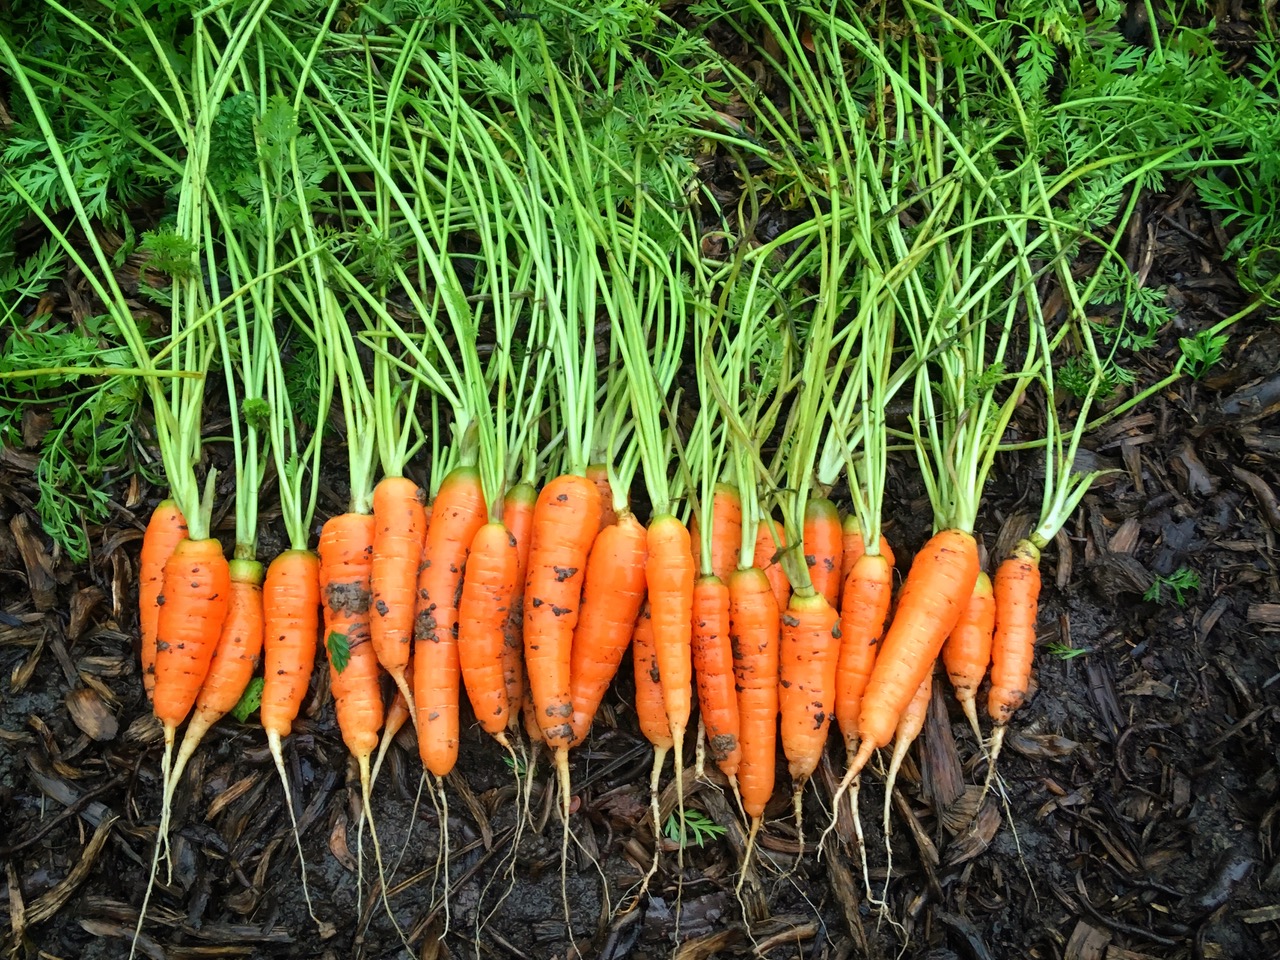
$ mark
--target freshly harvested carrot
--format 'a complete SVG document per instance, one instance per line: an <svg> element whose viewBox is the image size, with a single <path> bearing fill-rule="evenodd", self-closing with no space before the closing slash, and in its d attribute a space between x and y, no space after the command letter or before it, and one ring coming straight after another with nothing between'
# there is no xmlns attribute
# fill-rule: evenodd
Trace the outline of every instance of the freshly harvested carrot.
<svg viewBox="0 0 1280 960"><path fill-rule="evenodd" d="M660 854L662 829L659 799L660 774L667 754L676 743L668 718L659 660L655 643L651 609L646 601L636 621L631 641L636 692L635 705L641 732L655 748L650 780L650 803L655 841L654 860L644 880L645 887L656 872Z"/></svg>
<svg viewBox="0 0 1280 960"><path fill-rule="evenodd" d="M727 583L729 577L737 568L742 545L742 529L743 515L741 499L737 488L725 483L716 483L714 489L711 514L712 518L711 572L723 582ZM696 514L690 520L691 551L696 561L701 555L701 539Z"/></svg>
<svg viewBox="0 0 1280 960"><path fill-rule="evenodd" d="M631 513L625 513L613 524L600 531L591 548L586 568L581 609L572 642L570 673L573 736L575 744L585 739L603 696L616 673L631 639L645 594L645 563L647 556L647 531Z"/></svg>
<svg viewBox="0 0 1280 960"><path fill-rule="evenodd" d="M229 592L227 610L220 637L212 658L208 672L195 703L195 708L182 740L169 781L166 805L171 801L173 790L202 739L215 724L238 703L258 664L263 642L264 628L262 597L263 567L257 561L234 559L228 564Z"/></svg>
<svg viewBox="0 0 1280 960"><path fill-rule="evenodd" d="M730 781L735 783L742 756L740 745L740 717L736 691L735 662L729 623L730 597L729 586L716 575L700 577L694 584L691 647L701 716L712 758ZM736 536L741 539L740 526Z"/></svg>
<svg viewBox="0 0 1280 960"><path fill-rule="evenodd" d="M744 811L752 818L751 837L755 834L774 788L779 688L778 683L780 628L779 612L767 576L756 567L735 571L729 578L729 627L739 711L741 760L738 771L738 783Z"/></svg>
<svg viewBox="0 0 1280 960"><path fill-rule="evenodd" d="M380 681L380 667L370 638L371 570L376 520L371 514L346 513L332 518L323 525L318 546L319 564L318 581L323 608L325 646L329 660L331 688L339 727L346 745L361 767L362 781L369 777L368 763L377 745L384 715Z"/></svg>
<svg viewBox="0 0 1280 960"><path fill-rule="evenodd" d="M458 653L463 682L478 721L485 731L507 746L506 730L510 721L509 691L504 675L504 648L507 642L506 629L516 589L519 560L516 540L499 520L485 524L475 533L467 560L458 612Z"/></svg>
<svg viewBox="0 0 1280 960"><path fill-rule="evenodd" d="M875 664L880 641L884 633L890 610L893 574L891 562L887 554L864 554L852 566L844 586L840 618L841 639L835 689L835 716L844 739L849 763L854 759L859 741L858 725L862 699Z"/></svg>
<svg viewBox="0 0 1280 960"><path fill-rule="evenodd" d="M401 476L387 476L373 488L373 513L375 525L371 571L371 592L370 635L377 658L405 697L411 712L415 712L414 698L405 673L412 648L416 602L417 577L428 527L423 492L413 481Z"/></svg>
<svg viewBox="0 0 1280 960"><path fill-rule="evenodd" d="M444 777L453 769L458 756L460 675L458 644L458 605L463 587L463 575L472 541L486 520L486 505L479 470L470 466L459 466L443 480L434 502L432 521L428 529L418 587L417 611L414 630L414 694L420 755L427 770L437 777Z"/></svg>
<svg viewBox="0 0 1280 960"><path fill-rule="evenodd" d="M803 549L813 588L824 596L829 606L834 610L838 610L842 583L840 577L843 548L842 528L838 510L829 499L810 499L805 506L803 534Z"/></svg>
<svg viewBox="0 0 1280 960"><path fill-rule="evenodd" d="M526 668L537 720L546 743L557 751L557 765L562 761L567 775L567 749L573 743L571 665L573 634L579 619L581 595L589 553L598 532L602 506L598 489L588 478L574 475L562 475L546 484L536 502L524 599L524 640Z"/></svg>
<svg viewBox="0 0 1280 960"><path fill-rule="evenodd" d="M757 527L753 566L763 571L769 581L778 611L786 610L791 594L791 586L784 569L779 559L779 550L775 543L774 536L769 529L769 524L773 527L777 537L777 543L785 547L786 542L784 529L782 523L765 519L761 521Z"/></svg>
<svg viewBox="0 0 1280 960"><path fill-rule="evenodd" d="M316 657L320 620L319 557L309 550L290 549L277 556L268 567L263 588L264 622L264 683L260 716L269 740L277 743L289 735L308 690Z"/></svg>
<svg viewBox="0 0 1280 960"><path fill-rule="evenodd" d="M599 492L601 500L601 513L599 531L617 522L618 514L614 505L614 496L609 476L607 464L596 463L586 467L586 477L594 483Z"/></svg>
<svg viewBox="0 0 1280 960"><path fill-rule="evenodd" d="M672 514L653 518L648 529L648 555L646 563L646 578L656 649L663 680L664 700L671 729L676 741L677 765L680 764L681 738L687 726L691 712L692 659L691 655L693 599L695 573L688 530Z"/></svg>
<svg viewBox="0 0 1280 960"><path fill-rule="evenodd" d="M916 555L898 601L898 607L884 639L863 699L859 720L860 747L850 768L855 777L874 751L891 741L902 713L933 666L945 640L956 625L972 593L979 571L977 545L972 535L959 529L946 529L933 536Z"/></svg>
<svg viewBox="0 0 1280 960"><path fill-rule="evenodd" d="M503 502L503 524L516 542L517 560L515 587L504 630L505 643L503 651L503 674L507 692L511 730L516 730L526 688L524 665L523 632L523 598L526 579L534 509L537 497L537 490L529 483L519 483L508 490Z"/></svg>
<svg viewBox="0 0 1280 960"><path fill-rule="evenodd" d="M862 527L855 513L851 513L844 518L842 525L842 553L841 576L842 583L847 583L849 574L856 562L866 551ZM891 568L896 565L895 556L887 540L882 534L879 538L879 551L886 557Z"/></svg>
<svg viewBox="0 0 1280 960"><path fill-rule="evenodd" d="M153 700L155 681L156 646L160 607L157 602L162 590L165 564L172 555L178 544L188 536L187 523L175 501L166 499L158 504L152 514L143 537L140 559L139 614L141 642L140 654L144 691L149 702Z"/></svg>
<svg viewBox="0 0 1280 960"><path fill-rule="evenodd" d="M991 661L993 634L996 615L996 603L992 583L986 572L980 572L976 581L973 592L958 622L943 645L941 656L957 699L980 745L982 741L976 707L976 694Z"/></svg>
<svg viewBox="0 0 1280 960"><path fill-rule="evenodd" d="M1013 552L997 569L994 585L995 613L988 712L995 725L990 749L992 770L1001 747L1008 721L1025 700L1034 656L1035 630L1041 581L1039 569L1040 551L1029 539L1018 542Z"/></svg>
<svg viewBox="0 0 1280 960"><path fill-rule="evenodd" d="M781 615L780 690L781 735L784 753L788 760L797 798L804 784L816 768L821 756L833 712L837 668L840 646L840 616L820 592L811 596L793 595L786 611Z"/></svg>

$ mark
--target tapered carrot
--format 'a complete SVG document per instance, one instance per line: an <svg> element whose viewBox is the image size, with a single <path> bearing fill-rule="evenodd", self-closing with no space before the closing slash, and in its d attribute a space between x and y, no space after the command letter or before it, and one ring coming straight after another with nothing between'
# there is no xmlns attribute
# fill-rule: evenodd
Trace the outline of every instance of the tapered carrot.
<svg viewBox="0 0 1280 960"><path fill-rule="evenodd" d="M458 651L463 683L481 728L507 745L506 730L510 721L508 685L504 677L504 649L507 639L505 630L516 589L519 560L516 540L501 522L491 522L482 526L474 536L467 561L458 611Z"/></svg>
<svg viewBox="0 0 1280 960"><path fill-rule="evenodd" d="M778 522L765 519L760 522L757 527L753 566L763 571L768 579L779 611L786 610L791 594L791 585L779 558L779 549L775 544L774 536L768 527L772 526L777 536L777 541L784 548L786 543L783 525Z"/></svg>
<svg viewBox="0 0 1280 960"><path fill-rule="evenodd" d="M735 686L734 659L729 622L730 595L728 585L716 575L700 577L694 585L691 646L700 710L711 755L725 776L735 783L742 756L740 745L740 717ZM740 527L737 536L741 539Z"/></svg>
<svg viewBox="0 0 1280 960"><path fill-rule="evenodd" d="M889 829L889 816L891 799L896 777L910 747L923 729L932 693L932 670L925 677L900 717L895 733L894 748L885 782L885 793L883 813L883 825L887 843Z"/></svg>
<svg viewBox="0 0 1280 960"><path fill-rule="evenodd" d="M861 524L855 513L849 513L842 522L842 552L841 575L842 583L847 583L849 574L856 562L866 551ZM895 556L888 541L882 534L879 538L879 552L886 557L891 568L896 565Z"/></svg>
<svg viewBox="0 0 1280 960"><path fill-rule="evenodd" d="M589 465L586 469L586 477L594 483L600 495L601 504L600 531L617 522L618 515L614 505L614 496L607 465L599 463Z"/></svg>
<svg viewBox="0 0 1280 960"><path fill-rule="evenodd" d="M641 732L655 748L650 780L650 803L655 841L654 860L644 880L645 887L656 872L660 853L662 829L659 801L659 788L661 771L667 754L676 743L668 718L661 673L655 642L651 611L648 603L644 603L635 623L631 644L636 692L635 705Z"/></svg>
<svg viewBox="0 0 1280 960"><path fill-rule="evenodd" d="M140 582L139 591L140 657L145 695L149 702L154 700L156 645L160 610L157 600L162 590L165 565L180 541L187 538L188 532L186 521L174 500L163 500L156 507L152 514L143 537L139 569Z"/></svg>
<svg viewBox="0 0 1280 960"><path fill-rule="evenodd" d="M725 483L716 483L712 499L712 511L711 572L726 584L729 577L737 568L742 544L742 523L743 515L741 499L737 488ZM701 536L695 513L690 522L691 548L695 561L701 557Z"/></svg>
<svg viewBox="0 0 1280 960"><path fill-rule="evenodd" d="M507 690L510 724L512 731L517 727L526 689L523 640L523 599L526 580L534 510L538 493L529 483L519 483L509 489L504 499L503 510L503 524L516 542L517 561L515 589L504 629L503 674Z"/></svg>
<svg viewBox="0 0 1280 960"><path fill-rule="evenodd" d="M890 610L893 574L889 556L863 554L851 569L843 590L840 624L841 636L835 693L835 716L844 739L849 763L853 760L859 740L858 725L862 699L875 664L880 641L884 633Z"/></svg>
<svg viewBox="0 0 1280 960"><path fill-rule="evenodd" d="M977 545L971 533L950 528L934 535L915 557L898 601L898 607L881 646L862 704L859 720L860 746L851 768L855 777L875 750L890 743L902 714L936 660L946 638L954 628L970 598L979 572Z"/></svg>
<svg viewBox="0 0 1280 960"><path fill-rule="evenodd" d="M486 507L479 471L469 465L455 468L442 482L433 504L433 517L429 526L418 583L417 612L414 631L414 693L420 754L427 770L437 777L444 777L453 769L458 756L460 676L458 645L458 604L463 586L463 575L471 544L486 518Z"/></svg>
<svg viewBox="0 0 1280 960"><path fill-rule="evenodd" d="M814 589L824 596L829 606L834 610L838 610L842 583L840 577L843 548L842 528L838 511L833 503L826 499L810 499L806 505L804 517L803 540L804 555Z"/></svg>
<svg viewBox="0 0 1280 960"><path fill-rule="evenodd" d="M573 735L575 744L585 739L599 705L617 671L631 638L645 593L645 561L647 557L647 531L631 513L625 513L613 524L600 531L592 546L587 563L580 614L572 642L570 673Z"/></svg>
<svg viewBox="0 0 1280 960"><path fill-rule="evenodd" d="M984 571L978 575L973 592L959 620L945 642L941 652L942 660L957 698L978 742L982 742L976 707L977 692L991 662L992 644L996 613L996 605L992 582Z"/></svg>
<svg viewBox="0 0 1280 960"><path fill-rule="evenodd" d="M407 704L402 694L397 690L390 706L387 708L378 750L371 773L371 786L375 785L382 766L391 744L400 731L411 719ZM412 659L408 668L411 677L412 671Z"/></svg>
<svg viewBox="0 0 1280 960"><path fill-rule="evenodd" d="M739 709L741 761L738 772L739 788L744 810L752 819L761 817L774 789L779 689L778 683L780 632L779 612L767 577L757 567L734 571L728 583L730 636Z"/></svg>
<svg viewBox="0 0 1280 960"><path fill-rule="evenodd" d="M371 569L371 589L370 636L379 661L405 697L411 711L415 712L413 692L404 673L411 653L415 618L417 578L427 531L427 520L423 492L413 481L401 476L387 476L374 487L373 504L375 528Z"/></svg>
<svg viewBox="0 0 1280 960"><path fill-rule="evenodd" d="M688 530L670 514L652 519L648 532L648 554L646 564L646 580L656 648L663 679L664 700L675 744L678 766L682 735L687 727L691 711L692 658L691 654L693 598L695 574Z"/></svg>
<svg viewBox="0 0 1280 960"><path fill-rule="evenodd" d="M994 582L995 617L992 647L991 682L988 698L988 713L995 725L990 748L992 771L1001 748L1009 719L1025 700L1034 656L1035 630L1041 581L1039 569L1040 551L1030 540L1023 540L1018 543L1010 557L1000 564Z"/></svg>

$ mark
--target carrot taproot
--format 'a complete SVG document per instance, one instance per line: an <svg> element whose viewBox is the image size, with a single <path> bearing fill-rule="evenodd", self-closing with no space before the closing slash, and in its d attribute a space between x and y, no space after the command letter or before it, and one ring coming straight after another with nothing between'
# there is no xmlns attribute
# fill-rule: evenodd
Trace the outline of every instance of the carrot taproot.
<svg viewBox="0 0 1280 960"><path fill-rule="evenodd" d="M729 623L730 594L728 585L716 575L702 576L694 583L691 648L700 712L712 758L730 781L735 783L742 756L740 744L740 715L735 686L734 658Z"/></svg>
<svg viewBox="0 0 1280 960"><path fill-rule="evenodd" d="M842 583L847 583L849 574L856 562L866 551L865 542L860 521L855 513L849 513L842 522L842 552L841 575ZM882 534L879 538L879 552L887 558L890 569L896 565L896 558L887 539Z"/></svg>
<svg viewBox="0 0 1280 960"><path fill-rule="evenodd" d="M371 773L371 786L375 784L391 744L400 732L411 719L407 704L402 693L397 689L391 704L386 711L378 750ZM412 659L407 669L412 676Z"/></svg>
<svg viewBox="0 0 1280 960"><path fill-rule="evenodd" d="M386 476L376 485L373 492L374 539L370 578L371 592L370 635L377 658L405 698L411 713L417 713L413 693L406 676L406 667L411 653L415 618L417 577L428 527L424 493L413 480L400 476Z"/></svg>
<svg viewBox="0 0 1280 960"><path fill-rule="evenodd" d="M991 655L991 681L988 696L987 711L994 724L990 750L990 775L1000 751L1009 719L1025 700L1033 662L1041 578L1039 568L1040 550L1030 540L1021 540L1010 556L999 565L994 582L995 616Z"/></svg>
<svg viewBox="0 0 1280 960"><path fill-rule="evenodd" d="M505 745L511 710L508 687L504 674L504 649L507 643L506 628L516 589L519 560L515 538L500 521L485 523L474 535L467 560L458 610L458 653L463 683L480 726Z"/></svg>
<svg viewBox="0 0 1280 960"><path fill-rule="evenodd" d="M676 742L669 722L659 660L655 643L652 615L649 603L645 601L635 622L631 641L635 686L635 707L641 732L655 749L650 779L650 804L655 842L654 857L652 864L644 879L643 890L658 868L662 832L659 796L660 777L665 758Z"/></svg>
<svg viewBox="0 0 1280 960"><path fill-rule="evenodd" d="M902 763L911 745L920 734L923 728L932 694L932 683L933 675L931 670L922 681L900 717L895 732L894 747L885 781L885 793L883 815L885 837L889 833L889 817L890 803L895 782Z"/></svg>
<svg viewBox="0 0 1280 960"><path fill-rule="evenodd" d="M977 692L990 664L996 613L996 602L991 580L985 572L979 572L973 592L959 620L942 647L941 657L957 699L980 745L982 740L977 714L976 701Z"/></svg>
<svg viewBox="0 0 1280 960"><path fill-rule="evenodd" d="M591 548L587 562L580 615L572 640L570 671L573 737L575 744L585 739L600 703L616 673L631 639L645 594L645 561L647 557L647 531L629 511L599 532Z"/></svg>
<svg viewBox="0 0 1280 960"><path fill-rule="evenodd" d="M524 599L524 643L527 675L537 720L546 743L561 755L573 743L571 664L573 636L580 616L580 603L589 553L599 530L599 518L602 505L597 487L585 477L565 474L550 481L539 494L535 507Z"/></svg>
<svg viewBox="0 0 1280 960"><path fill-rule="evenodd" d="M529 483L518 483L508 490L503 502L503 524L516 542L517 562L515 588L504 629L503 674L507 692L511 730L517 729L526 687L523 641L523 601L529 554L534 509L538 491Z"/></svg>
<svg viewBox="0 0 1280 960"><path fill-rule="evenodd" d="M780 560L779 543L784 550L786 544L784 527L780 522L764 519L757 526L756 539L754 551L753 566L763 571L769 581L779 611L786 610L791 594L791 585ZM774 539L775 532L777 537L777 545ZM772 526L774 533L769 532Z"/></svg>
<svg viewBox="0 0 1280 960"><path fill-rule="evenodd" d="M945 640L956 625L973 590L979 570L977 544L971 533L953 528L936 533L915 557L899 597L897 609L883 640L861 706L858 729L861 743L850 769L855 777L875 750L888 744L894 735L900 717L935 662Z"/></svg>
<svg viewBox="0 0 1280 960"><path fill-rule="evenodd" d="M813 588L823 595L832 610L838 610L841 586L840 573L842 561L843 544L841 522L837 508L829 499L818 498L807 501L804 515L803 536L803 550Z"/></svg>
<svg viewBox="0 0 1280 960"><path fill-rule="evenodd" d="M601 499L601 514L599 524L600 531L617 522L618 514L614 504L614 495L607 465L600 463L587 465L585 473L587 478L595 484Z"/></svg>
<svg viewBox="0 0 1280 960"><path fill-rule="evenodd" d="M842 734L850 764L856 752L859 738L858 727L862 699L874 667L880 642L885 631L891 605L893 573L890 558L882 553L873 555L864 553L851 568L843 589L840 622L841 637L835 689L835 717Z"/></svg>
<svg viewBox="0 0 1280 960"><path fill-rule="evenodd" d="M152 513L144 533L139 563L139 598L140 658L144 689L148 702L154 701L155 667L160 606L157 601L162 591L165 565L180 542L188 537L187 522L175 501L167 499L160 502Z"/></svg>
<svg viewBox="0 0 1280 960"><path fill-rule="evenodd" d="M425 768L439 779L447 775L457 762L459 737L460 666L458 648L458 603L463 587L463 577L472 541L485 522L487 513L480 473L474 466L459 466L443 480L433 504L432 520L428 530L418 582L417 612L414 629L414 693L419 749Z"/></svg>
<svg viewBox="0 0 1280 960"><path fill-rule="evenodd" d="M712 511L711 572L724 583L737 568L742 545L742 531L743 513L740 495L736 487L726 483L716 483L712 498ZM701 556L701 538L696 513L690 520L691 551L697 562Z"/></svg>

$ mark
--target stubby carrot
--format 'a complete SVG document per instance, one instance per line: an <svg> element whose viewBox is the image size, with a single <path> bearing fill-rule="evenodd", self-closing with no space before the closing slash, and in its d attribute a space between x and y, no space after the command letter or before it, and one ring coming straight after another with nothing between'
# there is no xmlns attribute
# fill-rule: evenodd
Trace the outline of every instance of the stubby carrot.
<svg viewBox="0 0 1280 960"><path fill-rule="evenodd" d="M735 783L742 756L740 745L740 721L729 620L730 598L729 587L717 575L699 577L694 586L692 624L692 656L700 709L711 757L730 781Z"/></svg>

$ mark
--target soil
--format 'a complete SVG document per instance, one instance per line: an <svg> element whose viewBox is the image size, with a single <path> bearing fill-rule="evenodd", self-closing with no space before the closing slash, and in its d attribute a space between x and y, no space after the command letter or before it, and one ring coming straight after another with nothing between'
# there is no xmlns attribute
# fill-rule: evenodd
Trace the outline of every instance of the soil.
<svg viewBox="0 0 1280 960"><path fill-rule="evenodd" d="M1280 505L1280 330L1265 309L1236 325L1223 362L1202 382L1183 380L1091 435L1086 455L1113 468L1046 553L1034 698L1012 721L995 790L979 805L987 765L943 679L936 686L925 733L900 772L884 837L882 778L872 775L859 796L871 901L847 809L821 860L814 853L845 758L835 738L806 798L803 848L796 831L787 781L782 775L745 884L734 891L746 844L740 816L718 772L684 771L685 802L720 829L683 853L664 840L659 871L639 896L655 847L646 791L652 754L634 719L626 664L588 743L574 753L568 865L561 871L562 830L545 756L504 761L503 751L465 718L460 765L441 785L422 782L412 730L401 732L374 791L373 812L389 887L384 905L362 817L358 777L337 732L323 668L285 752L315 921L308 916L288 809L260 727L227 718L211 732L176 795L171 878L163 865L137 952L150 958L546 957L627 958L1041 958L1057 960L1164 960L1280 957ZM159 732L144 700L137 664L137 551L144 520L161 492L132 480L84 566L59 558L38 528L32 451L6 448L0 454L0 843L7 881L0 888L11 956L94 960L126 956L146 884L159 814ZM1247 301L1222 257L1223 229L1184 193L1144 197L1125 251L1177 310L1159 345L1144 356L1146 383L1164 376L1178 356L1177 341L1233 313ZM1002 557L1039 503L1039 465L1031 454L1003 459L979 527L987 555ZM888 530L903 569L928 532L924 493L905 463L891 478ZM1144 600L1153 584L1188 567L1201 586ZM345 504L339 479L326 485L318 523ZM271 556L280 532L268 525L262 555ZM534 771L527 803L514 773ZM1036 431L1033 413L1012 428Z"/></svg>

